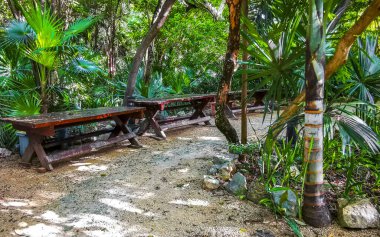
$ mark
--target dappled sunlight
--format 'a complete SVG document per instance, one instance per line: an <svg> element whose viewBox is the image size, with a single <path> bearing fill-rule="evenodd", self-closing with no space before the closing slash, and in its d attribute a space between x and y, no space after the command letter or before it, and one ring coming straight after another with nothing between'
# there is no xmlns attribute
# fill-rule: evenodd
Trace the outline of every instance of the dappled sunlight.
<svg viewBox="0 0 380 237"><path fill-rule="evenodd" d="M63 218L59 217L59 215L52 211L47 211L44 213L39 217L36 218L41 218L50 222L54 223L59 224L63 223L67 221L67 218Z"/></svg>
<svg viewBox="0 0 380 237"><path fill-rule="evenodd" d="M140 214L147 216L155 216L155 214L150 212L147 212L141 209L134 206L130 203L118 200L119 199L114 199L102 198L104 199L100 199L99 201L104 204L117 209L129 212Z"/></svg>
<svg viewBox="0 0 380 237"><path fill-rule="evenodd" d="M201 136L196 138L199 140L204 141L222 141L225 140L221 137L211 137L205 136Z"/></svg>
<svg viewBox="0 0 380 237"><path fill-rule="evenodd" d="M103 215L83 213L67 216L69 217L61 217L56 213L52 211L47 211L39 216L34 217L51 224L41 223L28 226L27 222L22 222L17 225L21 228L14 230L16 234L30 237L71 236L82 236L81 233L85 234L85 236L95 237L116 236L123 236L140 231L143 231L141 227L136 225L128 226L125 223Z"/></svg>
<svg viewBox="0 0 380 237"><path fill-rule="evenodd" d="M18 199L6 198L2 200L0 200L0 205L4 206L5 207L33 207L38 205L34 202L27 199Z"/></svg>
<svg viewBox="0 0 380 237"><path fill-rule="evenodd" d="M47 225L43 223L39 223L22 229L16 229L14 232L18 235L26 236L31 237L57 237L64 236L63 227L58 226L54 225Z"/></svg>
<svg viewBox="0 0 380 237"><path fill-rule="evenodd" d="M92 165L92 163L86 162L80 162L76 163L70 164L70 166L81 166Z"/></svg>
<svg viewBox="0 0 380 237"><path fill-rule="evenodd" d="M209 206L209 202L207 201L195 199L189 199L185 201L186 200L177 199L179 200L175 200L168 202L171 204L183 205L188 206Z"/></svg>
<svg viewBox="0 0 380 237"><path fill-rule="evenodd" d="M178 172L183 173L188 173L189 172L189 168L182 168L184 169L179 169Z"/></svg>
<svg viewBox="0 0 380 237"><path fill-rule="evenodd" d="M80 166L76 169L79 171L91 172L95 172L104 171L108 169L108 166L104 165L87 165L89 166L85 165L87 166Z"/></svg>
<svg viewBox="0 0 380 237"><path fill-rule="evenodd" d="M175 139L185 141L189 141L193 139L189 137L178 137Z"/></svg>
<svg viewBox="0 0 380 237"><path fill-rule="evenodd" d="M142 199L147 199L151 198L155 196L155 193L151 192L136 191L132 192L119 187L118 188L114 188L104 191L107 193L114 195L124 196L129 198Z"/></svg>

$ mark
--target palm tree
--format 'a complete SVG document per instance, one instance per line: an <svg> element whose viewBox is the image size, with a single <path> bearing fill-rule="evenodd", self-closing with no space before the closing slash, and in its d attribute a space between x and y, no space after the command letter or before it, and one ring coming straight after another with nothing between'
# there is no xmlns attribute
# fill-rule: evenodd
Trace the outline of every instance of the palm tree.
<svg viewBox="0 0 380 237"><path fill-rule="evenodd" d="M47 8L42 9L39 3L33 1L25 6L20 6L19 1L14 1L24 16L26 22L12 21L4 31L1 46L5 47L10 46L15 46L20 49L24 56L32 60L33 71L37 86L39 86L42 105L42 110L45 114L48 110L49 101L48 94L48 88L52 83L51 72L64 64L64 61L70 58L79 57L80 47L72 46L71 40L87 29L96 22L96 18L92 17L79 20L70 25L68 29L64 30L64 25L62 21L54 16Z"/></svg>
<svg viewBox="0 0 380 237"><path fill-rule="evenodd" d="M304 156L304 160L307 164L307 171L304 186L303 218L305 222L315 227L321 227L329 225L331 221L331 217L327 206L324 199L323 186L323 118L324 109L323 107L324 97L324 79L325 57L324 47L325 43L325 31L323 11L323 0L309 0L308 28L306 40L306 68L305 72L306 84L305 129L304 134L305 147Z"/></svg>

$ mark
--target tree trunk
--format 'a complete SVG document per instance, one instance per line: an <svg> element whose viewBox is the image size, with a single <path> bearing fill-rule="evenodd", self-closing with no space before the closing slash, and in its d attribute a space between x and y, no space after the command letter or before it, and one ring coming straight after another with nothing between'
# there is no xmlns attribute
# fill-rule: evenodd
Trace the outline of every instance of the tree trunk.
<svg viewBox="0 0 380 237"><path fill-rule="evenodd" d="M8 5L10 10L11 10L13 17L17 20L21 20L22 13L21 12L18 8L17 10L17 6L13 1L15 0L7 0Z"/></svg>
<svg viewBox="0 0 380 237"><path fill-rule="evenodd" d="M147 85L149 83L153 69L154 51L153 53L154 45L154 38L147 50L145 67L144 70L144 81ZM154 14L153 14L150 27L152 27L152 26L157 19L158 15L161 10L163 2L162 0L159 0L154 12Z"/></svg>
<svg viewBox="0 0 380 237"><path fill-rule="evenodd" d="M309 0L309 15L308 28L306 40L306 69L305 71L306 85L305 125L304 138L305 142L304 151L304 161L307 166L307 170L304 185L303 219L308 224L315 227L323 227L331 224L331 217L327 206L324 199L323 184L323 117L324 83L325 54L324 50L325 44L325 28L323 24L323 0Z"/></svg>
<svg viewBox="0 0 380 237"><path fill-rule="evenodd" d="M228 93L230 90L231 82L235 67L237 66L237 59L240 41L240 28L241 0L227 0L227 4L229 8L229 20L230 24L229 29L229 33L227 51L225 57L223 69L223 74L220 81L216 101L216 110L215 123L218 129L223 133L227 140L231 143L239 143L239 138L236 131L230 123L225 113L227 106Z"/></svg>
<svg viewBox="0 0 380 237"><path fill-rule="evenodd" d="M199 4L212 15L215 21L222 20L223 20L223 14L222 14L225 7L226 2L225 0L221 0L221 2L218 8L213 7L213 5L207 1L201 1Z"/></svg>
<svg viewBox="0 0 380 237"><path fill-rule="evenodd" d="M158 33L164 24L168 17L173 5L176 0L166 0L162 7L162 8L154 24L150 28L147 34L141 43L135 54L133 61L131 70L128 77L128 82L123 103L123 105L128 105L128 98L132 96L135 89L136 79L141 62L144 56L147 49Z"/></svg>
<svg viewBox="0 0 380 237"><path fill-rule="evenodd" d="M115 8L114 7L112 3L110 7L111 9L111 24L110 29L108 46L107 55L108 60L109 76L112 78L116 73L116 54L115 45L116 27L116 23L117 13L119 8L120 2L120 0L117 0L117 2Z"/></svg>
<svg viewBox="0 0 380 237"><path fill-rule="evenodd" d="M241 112L242 110L241 117L241 143L243 144L247 144L248 139L247 124L247 93L248 87L247 78L247 74L246 70L248 69L248 65L244 64L242 68L243 68L242 80L242 84L241 105ZM248 17L248 10L249 0L243 0L242 5L242 14L246 17ZM248 61L248 53L244 50L242 59L244 62ZM247 48L248 46L248 41L244 38L243 43L244 47ZM246 25L244 25L244 29L246 30L247 29Z"/></svg>
<svg viewBox="0 0 380 237"><path fill-rule="evenodd" d="M359 19L344 35L339 41L336 47L335 53L333 57L327 64L325 70L325 80L328 80L342 65L346 63L349 51L352 45L355 41L358 36L362 34L362 32L366 30L370 23L376 19L380 14L380 0L374 0L367 8ZM284 109L284 111L281 115L277 120L275 124L273 124L269 132L270 134L268 138L272 137L274 138L278 136L281 132L284 125L290 119L299 111L300 105L305 99L305 89Z"/></svg>

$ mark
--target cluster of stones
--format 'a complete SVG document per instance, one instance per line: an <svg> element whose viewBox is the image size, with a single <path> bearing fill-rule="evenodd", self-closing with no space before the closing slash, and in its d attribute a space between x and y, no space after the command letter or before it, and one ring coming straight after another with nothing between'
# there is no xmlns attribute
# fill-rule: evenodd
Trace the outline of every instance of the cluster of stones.
<svg viewBox="0 0 380 237"><path fill-rule="evenodd" d="M203 184L204 189L211 191L222 188L234 195L239 197L243 196L250 201L257 203L265 197L269 197L273 200L277 207L283 211L286 216L293 217L297 217L299 212L297 200L297 196L291 189L282 189L280 188L275 191L272 190L269 195L263 183L257 182L252 182L247 185L247 179L243 174L245 170L237 170L236 164L238 164L237 158L232 155L217 155L212 158L213 164L209 170L207 175L204 175ZM338 199L338 222L342 227L359 229L370 228L376 228L380 227L380 215L374 204L373 205L369 199L364 199L353 201L349 201L345 199ZM292 175L296 176L300 173L296 167L292 169Z"/></svg>
<svg viewBox="0 0 380 237"><path fill-rule="evenodd" d="M223 188L230 193L239 197L244 197L250 201L257 203L264 198L268 196L263 183L257 182L252 182L248 184L244 173L249 172L243 169L237 170L236 165L238 163L237 158L231 155L217 155L212 158L213 164L209 170L207 175L204 175L203 184L204 189L209 190L215 190L221 188ZM286 215L295 217L298 213L298 208L296 194L290 190L278 190L280 191L270 192L274 201L279 207L285 211ZM285 194L288 198L284 201L280 198Z"/></svg>

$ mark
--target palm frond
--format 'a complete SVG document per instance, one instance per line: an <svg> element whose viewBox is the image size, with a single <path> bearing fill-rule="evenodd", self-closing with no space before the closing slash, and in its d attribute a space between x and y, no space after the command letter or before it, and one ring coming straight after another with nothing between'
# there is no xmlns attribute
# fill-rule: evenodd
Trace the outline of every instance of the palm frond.
<svg viewBox="0 0 380 237"><path fill-rule="evenodd" d="M28 23L23 21L19 21L13 20L15 21L12 21L6 26L2 32L0 39L0 48L3 48L11 46L16 46L20 44L28 44L34 40L36 36L35 33Z"/></svg>
<svg viewBox="0 0 380 237"><path fill-rule="evenodd" d="M84 19L80 19L71 24L67 30L65 31L62 39L61 42L63 44L68 41L77 36L89 28L96 23L99 19L98 17L92 17L93 16Z"/></svg>
<svg viewBox="0 0 380 237"><path fill-rule="evenodd" d="M83 58L77 58L73 60L72 60L70 64L70 68L74 73L83 74L94 74L99 73L104 71L97 65L93 62L85 59Z"/></svg>

